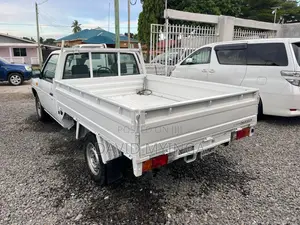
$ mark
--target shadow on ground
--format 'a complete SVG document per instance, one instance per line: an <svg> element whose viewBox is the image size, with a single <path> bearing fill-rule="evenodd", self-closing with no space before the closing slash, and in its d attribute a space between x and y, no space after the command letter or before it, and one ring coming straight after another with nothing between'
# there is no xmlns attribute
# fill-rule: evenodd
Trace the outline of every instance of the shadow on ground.
<svg viewBox="0 0 300 225"><path fill-rule="evenodd" d="M61 172L64 178L64 186L57 189L53 189L53 195L57 195L56 201L53 207L62 207L65 201L74 195L82 199L87 199L87 205L82 213L82 221L90 223L122 223L126 224L130 223L149 224L149 220L155 223L165 223L167 218L164 211L164 206L167 204L166 193L173 192L177 195L175 185L186 185L185 182L195 182L195 185L188 185L193 189L188 192L189 197L205 195L209 195L211 191L216 190L221 187L236 190L246 197L249 193L246 183L251 180L256 179L243 172L236 171L234 167L234 163L228 161L224 156L216 154L203 160L199 160L191 164L187 164L180 161L175 162L162 169L163 171L157 171L138 178L134 177L131 172L126 174L122 181L103 188L96 185L90 178L85 167L83 152L81 151L83 143L74 139L74 136L70 136L62 140L56 140L51 142L49 150L47 154L52 155L57 155L59 160L55 166L49 169L55 169ZM154 187L156 182L166 183L160 188ZM162 176L168 176L166 180ZM171 180L175 181L170 183Z"/></svg>
<svg viewBox="0 0 300 225"><path fill-rule="evenodd" d="M299 126L300 124L300 117L283 117L269 116L265 116L262 121L258 121L261 122L265 122L269 124L281 126Z"/></svg>

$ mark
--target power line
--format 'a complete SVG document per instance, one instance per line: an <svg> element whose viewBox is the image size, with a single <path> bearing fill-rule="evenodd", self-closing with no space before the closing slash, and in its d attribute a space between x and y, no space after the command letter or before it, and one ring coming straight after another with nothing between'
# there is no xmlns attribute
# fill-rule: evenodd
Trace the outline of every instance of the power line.
<svg viewBox="0 0 300 225"><path fill-rule="evenodd" d="M1 25L5 26L7 25L12 26L10 25L15 26L36 26L35 24L19 23L8 23L0 22L0 27ZM67 28L71 27L68 25L52 24L40 24L40 26L49 27L69 27ZM108 28L108 26L99 26L102 28ZM127 28L127 26L120 26L120 28ZM130 26L133 28L137 28L137 26L132 26L134 27Z"/></svg>

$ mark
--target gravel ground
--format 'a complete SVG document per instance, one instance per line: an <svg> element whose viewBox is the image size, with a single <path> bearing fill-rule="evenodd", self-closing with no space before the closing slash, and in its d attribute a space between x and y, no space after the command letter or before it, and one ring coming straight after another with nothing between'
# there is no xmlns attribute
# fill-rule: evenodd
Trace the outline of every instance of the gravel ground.
<svg viewBox="0 0 300 225"><path fill-rule="evenodd" d="M179 161L169 165L156 172L137 178L129 172L122 182L100 188L91 181L85 168L83 154L80 150L82 143L75 140L74 130L63 130L56 122L41 123L36 120L34 105L34 100L29 92L29 86L11 87L0 85L0 155L0 224L191 224L300 224L300 125L300 118L288 119L270 117L258 124L255 136L235 143L229 147L219 149L216 154L190 164Z"/></svg>

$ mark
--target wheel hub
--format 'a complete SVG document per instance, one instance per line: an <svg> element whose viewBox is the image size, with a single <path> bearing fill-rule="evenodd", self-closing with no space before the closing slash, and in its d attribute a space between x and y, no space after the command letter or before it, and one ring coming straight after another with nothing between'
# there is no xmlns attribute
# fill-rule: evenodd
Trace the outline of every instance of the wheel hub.
<svg viewBox="0 0 300 225"><path fill-rule="evenodd" d="M87 160L89 168L94 175L98 175L100 171L100 163L98 154L96 148L92 143L88 143L86 148Z"/></svg>
<svg viewBox="0 0 300 225"><path fill-rule="evenodd" d="M21 77L18 75L12 75L10 78L11 83L15 85L19 85L21 82Z"/></svg>

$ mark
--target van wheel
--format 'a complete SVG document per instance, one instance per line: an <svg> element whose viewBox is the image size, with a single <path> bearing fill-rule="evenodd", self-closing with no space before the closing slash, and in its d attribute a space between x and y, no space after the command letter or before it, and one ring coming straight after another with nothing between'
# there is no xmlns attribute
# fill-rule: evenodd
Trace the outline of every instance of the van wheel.
<svg viewBox="0 0 300 225"><path fill-rule="evenodd" d="M88 170L91 177L95 182L101 186L103 186L106 182L106 166L102 161L98 143L96 138L94 134L90 133L86 136L85 140L84 145L85 158Z"/></svg>
<svg viewBox="0 0 300 225"><path fill-rule="evenodd" d="M21 85L23 82L23 76L21 74L17 73L13 73L9 75L8 80L11 85L16 86Z"/></svg>
<svg viewBox="0 0 300 225"><path fill-rule="evenodd" d="M39 99L38 95L36 95L35 100L36 106L36 110L37 116L39 121L45 121L47 120L49 116L48 115L45 111Z"/></svg>
<svg viewBox="0 0 300 225"><path fill-rule="evenodd" d="M262 120L264 116L263 111L263 105L261 99L260 99L258 107L258 115L257 116L258 120Z"/></svg>

